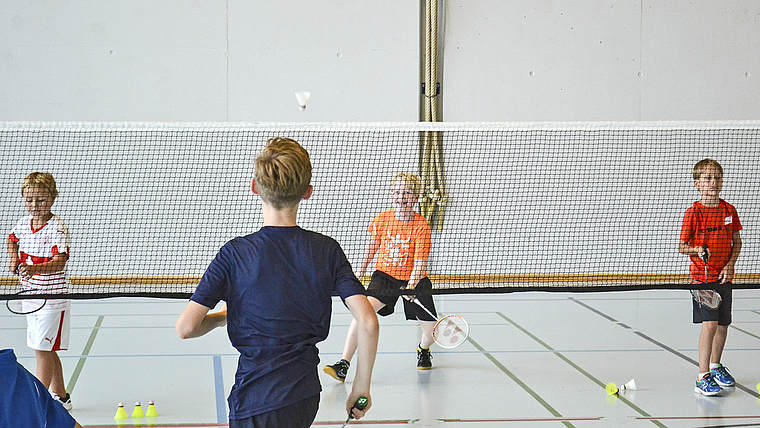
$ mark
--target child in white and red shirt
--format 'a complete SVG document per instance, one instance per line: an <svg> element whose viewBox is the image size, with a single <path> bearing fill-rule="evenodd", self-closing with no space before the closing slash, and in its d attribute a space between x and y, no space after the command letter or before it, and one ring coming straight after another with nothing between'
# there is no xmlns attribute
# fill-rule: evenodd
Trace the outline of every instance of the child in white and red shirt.
<svg viewBox="0 0 760 428"><path fill-rule="evenodd" d="M18 274L23 290L41 294L62 294L67 292L69 281L65 266L69 256L69 237L67 229L62 220L51 212L51 208L58 194L54 178L50 173L34 172L26 177L21 186L21 192L29 215L20 219L7 238L7 247L10 257L9 270ZM52 395L68 409L72 408L70 397L65 388L61 363L56 351L68 349L70 326L70 299L53 299L47 301L42 309L27 316L27 346L35 350L37 365L36 376L45 387L49 389Z"/></svg>

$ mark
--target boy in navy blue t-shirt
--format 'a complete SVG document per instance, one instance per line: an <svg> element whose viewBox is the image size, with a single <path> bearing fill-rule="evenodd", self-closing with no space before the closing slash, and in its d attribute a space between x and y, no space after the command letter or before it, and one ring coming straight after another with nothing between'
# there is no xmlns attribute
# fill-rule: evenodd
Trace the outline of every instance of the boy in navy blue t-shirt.
<svg viewBox="0 0 760 428"><path fill-rule="evenodd" d="M229 424L230 428L268 426L309 427L317 414L321 389L317 367L319 362L317 344L326 338L329 331L333 292L339 296L360 325L358 370L345 408L356 418L362 418L371 405L370 383L376 352L379 329L376 315L339 244L332 238L299 228L296 221L299 202L312 196L311 167L308 152L295 141L287 138L272 138L255 161L255 176L251 183L251 191L261 197L264 225L259 231L230 241L222 247L207 269L190 301L176 323L176 330L181 338L197 337L226 324L231 343L240 353L235 382L229 397ZM352 406L361 395L370 399L363 411ZM209 313L221 300L227 305L220 312Z"/></svg>
<svg viewBox="0 0 760 428"><path fill-rule="evenodd" d="M2 349L0 353L0 427L44 427L67 428L82 428L69 413L60 402L51 395L40 381L19 363L13 349Z"/></svg>

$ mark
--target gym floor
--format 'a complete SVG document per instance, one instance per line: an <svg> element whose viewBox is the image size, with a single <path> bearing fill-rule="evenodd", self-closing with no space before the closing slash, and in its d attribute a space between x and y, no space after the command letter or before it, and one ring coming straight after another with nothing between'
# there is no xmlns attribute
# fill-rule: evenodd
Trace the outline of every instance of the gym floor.
<svg viewBox="0 0 760 428"><path fill-rule="evenodd" d="M756 386L760 380L760 290L735 290L733 317L723 361L737 380L737 386L716 397L704 397L692 391L698 370L696 348L700 327L691 323L691 302L687 290L597 293L523 293L435 296L440 314L459 313L471 324L470 340L454 350L433 346L433 370L417 370L415 348L420 336L417 323L404 321L400 302L396 313L380 320L381 333L372 386L373 407L365 418L348 424L370 427L402 425L466 428L485 428L507 426L551 427L644 426L675 427L760 427L760 400ZM200 338L180 341L173 328L186 300L117 298L73 302L70 349L60 353L74 408L70 413L85 427L116 427L117 404L122 401L129 416L138 400L145 411L153 399L159 417L122 419L117 425L169 427L226 427L226 397L233 381L237 355L222 328ZM314 426L340 426L345 420L344 405L353 375L352 371L343 385L320 371L323 386L322 401ZM21 363L34 372L34 352L25 346L25 317L3 313L0 344L14 349ZM336 297L330 337L319 345L323 365L338 361L351 316ZM637 388L610 395L604 386L613 381L618 387L634 378Z"/></svg>

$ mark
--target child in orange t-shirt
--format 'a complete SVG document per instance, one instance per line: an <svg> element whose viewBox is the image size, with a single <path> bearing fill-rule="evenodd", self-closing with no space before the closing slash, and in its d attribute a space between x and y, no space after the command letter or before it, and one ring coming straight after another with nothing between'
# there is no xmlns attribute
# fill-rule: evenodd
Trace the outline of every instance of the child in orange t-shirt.
<svg viewBox="0 0 760 428"><path fill-rule="evenodd" d="M379 292L377 296L369 296L370 303L379 315L388 316L394 312L394 308L400 296L393 292L402 289L416 290L416 297L420 303L432 313L436 314L432 293L432 284L427 275L427 262L431 247L430 230L428 223L414 208L421 193L421 180L416 174L397 173L391 181L391 192L390 196L393 208L383 211L373 219L368 229L370 236L360 268L356 272L358 278L363 278L368 266L377 255L376 267L367 290ZM422 331L422 338L417 348L418 362L417 369L424 370L432 368L432 356L429 348L433 342L432 331L437 320L416 304L404 298L403 302L406 319L418 321ZM345 381L350 362L357 348L357 335L356 322L352 320L347 336L341 360L335 364L325 366L324 371L341 382Z"/></svg>

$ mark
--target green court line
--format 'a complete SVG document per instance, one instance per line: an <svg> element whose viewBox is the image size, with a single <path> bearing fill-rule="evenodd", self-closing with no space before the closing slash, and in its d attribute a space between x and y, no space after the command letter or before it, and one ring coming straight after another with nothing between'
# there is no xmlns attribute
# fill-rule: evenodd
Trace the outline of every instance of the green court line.
<svg viewBox="0 0 760 428"><path fill-rule="evenodd" d="M95 324L87 342L82 352L82 354L72 375L67 386L67 393L71 394L77 382L79 375L80 375L88 355L91 349L100 327L102 324L104 317L102 314L98 318Z"/></svg>
<svg viewBox="0 0 760 428"><path fill-rule="evenodd" d="M561 353L557 351L537 337L502 313L497 312L497 314L526 335L551 352L572 367L605 390L606 394L606 385L601 381L583 369ZM649 414L621 395L617 395L617 398L644 417L652 417ZM651 422L660 427L664 428L667 426L656 420L651 420Z"/></svg>
<svg viewBox="0 0 760 428"><path fill-rule="evenodd" d="M639 331L636 331L631 328L587 304L580 301L574 298L570 297L570 300L599 315L613 322L630 330L638 336L684 360L698 367L699 362L668 346ZM755 391L737 382L734 387L753 396L757 395ZM731 325L730 327L738 330L744 332L744 331Z"/></svg>
<svg viewBox="0 0 760 428"><path fill-rule="evenodd" d="M474 346L495 365L510 378L554 416L561 419L563 416L547 402L533 390L523 382L513 373L509 370L494 357L489 353L470 336L466 339ZM561 421L566 427L573 427L575 426L565 419Z"/></svg>
<svg viewBox="0 0 760 428"><path fill-rule="evenodd" d="M756 339L760 339L760 336L757 335L750 332L737 327L733 325L732 325L729 327L752 337Z"/></svg>

